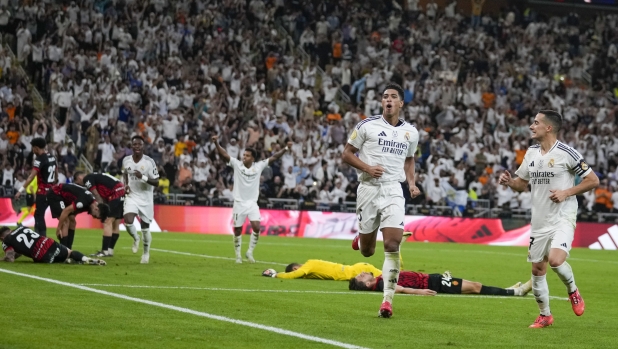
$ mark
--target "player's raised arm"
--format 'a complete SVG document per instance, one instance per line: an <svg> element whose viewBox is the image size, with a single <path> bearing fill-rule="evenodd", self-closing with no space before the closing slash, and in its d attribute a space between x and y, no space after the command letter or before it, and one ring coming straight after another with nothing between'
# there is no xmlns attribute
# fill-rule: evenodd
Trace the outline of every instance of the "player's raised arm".
<svg viewBox="0 0 618 349"><path fill-rule="evenodd" d="M501 185L505 185L518 192L523 192L528 185L529 181L522 179L521 177L513 178L512 177L509 171L505 171L500 175L499 180L499 184Z"/></svg>
<svg viewBox="0 0 618 349"><path fill-rule="evenodd" d="M286 147L280 150L271 156L268 160L268 164L270 165L274 162L281 158L285 153L287 151L292 148L293 143L288 141Z"/></svg>
<svg viewBox="0 0 618 349"><path fill-rule="evenodd" d="M361 160L355 154L360 150L349 143L347 143L342 154L342 160L346 163L361 171L368 173L371 177L375 178L379 178L383 175L384 171L383 167L379 165L375 166L371 166L367 164Z"/></svg>
<svg viewBox="0 0 618 349"><path fill-rule="evenodd" d="M220 145L218 141L219 136L215 135L216 136L212 136L211 140L215 145L218 153L222 158L225 162L227 165L230 161L230 156Z"/></svg>

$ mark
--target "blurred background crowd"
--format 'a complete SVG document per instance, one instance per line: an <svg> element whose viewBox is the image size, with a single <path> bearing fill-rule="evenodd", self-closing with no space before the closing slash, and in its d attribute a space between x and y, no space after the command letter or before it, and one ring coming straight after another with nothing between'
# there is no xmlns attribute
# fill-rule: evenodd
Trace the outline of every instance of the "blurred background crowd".
<svg viewBox="0 0 618 349"><path fill-rule="evenodd" d="M404 87L406 104L402 116L421 132L417 155L417 185L424 194L408 203L424 214L464 214L479 202L504 214L530 209L530 192L517 193L496 184L499 172L516 170L530 144L528 127L539 109L555 109L563 114L565 123L558 139L578 150L601 178L601 187L579 198L581 211L616 212L618 207L618 61L618 12L581 15L566 12L559 15L527 7L526 1L497 1L467 0L451 1L415 0L358 1L292 0L134 0L32 1L0 0L0 31L3 40L0 55L0 163L3 195L9 196L22 185L32 166L30 141L34 137L45 137L61 163L61 181L70 181L76 167L118 174L122 157L131 154L130 137L141 134L147 141L147 152L160 166L161 181L156 196L157 203L196 205L230 204L234 173L219 158L210 139L215 133L230 156L241 158L245 148L252 147L265 159L291 140L295 146L261 175L261 205L274 198L306 208L344 210L354 206L357 182L356 171L341 162L341 152L355 123L381 112L381 91L387 82L397 82Z"/></svg>

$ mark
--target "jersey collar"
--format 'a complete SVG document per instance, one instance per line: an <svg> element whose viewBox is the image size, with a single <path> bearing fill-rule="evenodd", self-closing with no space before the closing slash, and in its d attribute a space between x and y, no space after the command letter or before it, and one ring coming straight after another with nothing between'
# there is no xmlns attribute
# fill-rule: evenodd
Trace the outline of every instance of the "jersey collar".
<svg viewBox="0 0 618 349"><path fill-rule="evenodd" d="M381 115L381 118L384 123L392 127L399 127L404 125L405 123L406 122L401 119L398 119L398 121L397 125L394 126L392 125L386 120L385 119L383 115Z"/></svg>
<svg viewBox="0 0 618 349"><path fill-rule="evenodd" d="M547 153L543 154L541 153L542 151L541 146L539 146L539 154L544 155L546 155L550 153L553 149L557 147L557 145L561 143L559 140L556 140L556 142L554 144Z"/></svg>

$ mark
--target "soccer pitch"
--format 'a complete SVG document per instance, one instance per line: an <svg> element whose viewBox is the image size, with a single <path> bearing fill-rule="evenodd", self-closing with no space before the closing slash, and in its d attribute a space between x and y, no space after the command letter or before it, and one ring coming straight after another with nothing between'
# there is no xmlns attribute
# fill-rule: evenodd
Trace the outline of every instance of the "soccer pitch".
<svg viewBox="0 0 618 349"><path fill-rule="evenodd" d="M77 265L40 265L22 257L13 264L0 262L0 290L2 296L0 348L337 348L518 348L525 347L554 348L615 348L618 299L614 293L618 288L618 259L615 251L595 251L574 248L570 261L579 287L586 302L586 313L580 318L573 314L563 285L552 271L548 271L554 326L544 329L527 329L539 313L533 297L497 297L440 295L433 297L396 295L393 305L394 316L390 319L377 318L382 293L347 291L347 282L312 280L284 280L262 277L261 272L269 267L281 272L288 263L319 259L348 264L368 262L381 269L383 260L382 246L379 241L376 255L367 259L351 249L349 241L290 238L262 236L254 254L258 264L235 264L231 236L154 233L149 265L139 265L141 251L135 255L130 250L132 239L123 231L115 252L105 267ZM406 243L401 246L405 269L433 273L450 270L454 276L494 286L507 287L531 277L525 248L453 244ZM77 230L74 248L88 255L100 248L101 232L92 230ZM250 237L243 236L243 255Z"/></svg>

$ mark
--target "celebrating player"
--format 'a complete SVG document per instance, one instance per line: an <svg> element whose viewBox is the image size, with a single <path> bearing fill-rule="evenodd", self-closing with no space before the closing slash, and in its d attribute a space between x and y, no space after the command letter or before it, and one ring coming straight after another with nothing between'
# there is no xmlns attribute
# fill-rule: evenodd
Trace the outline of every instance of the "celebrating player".
<svg viewBox="0 0 618 349"><path fill-rule="evenodd" d="M46 141L42 138L34 138L31 142L33 155L36 155L32 170L24 184L15 195L15 199L18 199L20 196L31 183L36 176L38 188L36 192L36 208L34 216L35 220L35 230L39 235L46 236L45 212L48 208L48 204L46 198L47 191L53 184L57 183L58 175L57 163L55 157L50 154L46 150Z"/></svg>
<svg viewBox="0 0 618 349"><path fill-rule="evenodd" d="M415 184L415 163L414 156L419 138L418 132L415 127L398 118L400 111L404 104L403 97L403 89L398 84L388 84L383 91L382 98L383 115L368 118L358 123L350 136L342 155L342 160L358 170L360 184L357 190L357 212L360 234L353 240L353 247L367 257L374 255L378 229L382 231L385 256L382 275L386 275L383 302L378 313L382 317L392 317L392 302L400 268L399 249L403 234L405 211L405 201L400 182L407 181L411 196L416 197L421 193Z"/></svg>
<svg viewBox="0 0 618 349"><path fill-rule="evenodd" d="M134 238L133 253L137 253L140 238L133 223L136 216L140 218L141 229L143 238L143 251L141 262L143 265L149 263L149 250L152 238L150 231L150 224L154 217L154 207L153 194L154 188L158 186L159 174L154 160L143 153L144 143L144 139L140 136L132 136L132 146L133 154L124 158L122 164L122 170L126 193L124 208L124 221L128 232Z"/></svg>
<svg viewBox="0 0 618 349"><path fill-rule="evenodd" d="M79 185L73 184L59 184L51 187L47 194L47 200L53 218L57 218L58 222L56 236L60 239L60 243L70 249L73 243L76 225L75 216L83 212L87 212L95 218L99 218L103 223L107 219L110 210L108 205L103 203L98 203L92 193Z"/></svg>
<svg viewBox="0 0 618 349"><path fill-rule="evenodd" d="M552 325L554 320L549 308L549 292L546 276L547 262L566 286L573 310L578 317L584 313L585 304L575 283L572 267L566 262L574 236L578 205L575 195L584 193L598 186L600 180L584 160L581 154L569 146L557 140L557 135L562 125L562 117L558 112L551 110L540 110L530 128L532 138L540 143L532 146L527 150L523 161L516 173L518 177L513 179L508 171L500 175L499 182L521 193L530 183L532 196L531 234L527 261L532 263L532 288L541 313L530 328L542 328ZM573 186L576 174L583 178L580 184Z"/></svg>
<svg viewBox="0 0 618 349"><path fill-rule="evenodd" d="M511 287L505 289L497 287L485 286L480 283L458 278L452 277L449 271L442 274L432 274L420 273L412 271L401 271L397 283L395 293L413 294L422 295L434 295L438 293L457 294L474 294L504 296L524 296L528 294L532 287L530 280L524 284L518 283ZM382 276L375 276L368 272L363 272L350 280L349 285L349 290L368 291L382 291L384 287L384 281Z"/></svg>
<svg viewBox="0 0 618 349"><path fill-rule="evenodd" d="M124 184L116 178L107 174L92 173L87 175L83 172L79 171L74 174L74 182L85 187L92 192L97 202L107 204L110 208L110 212L109 216L104 223L103 230L102 249L93 255L95 257L102 257L113 256L113 250L119 237L119 226L120 222L123 217L123 210L125 190ZM138 247L136 243L135 250Z"/></svg>
<svg viewBox="0 0 618 349"><path fill-rule="evenodd" d="M366 263L357 263L353 265L345 265L322 260L307 260L304 264L292 263L287 266L284 273L278 273L272 269L265 270L262 274L264 276L286 279L296 279L300 278L309 279L333 280L340 281L347 281L364 272L372 273L374 275L382 275L381 271L370 264Z"/></svg>
<svg viewBox="0 0 618 349"><path fill-rule="evenodd" d="M260 161L256 161L257 155L256 151L252 149L246 149L243 154L243 160L242 162L235 158L231 158L227 152L222 148L218 142L218 136L213 136L212 140L216 147L219 154L228 166L232 167L234 171L234 180L233 193L234 201L233 205L234 235L233 239L236 257L236 263L242 263L241 251L242 233L242 226L248 216L253 232L251 235L249 247L245 255L250 263L254 263L253 251L257 244L260 232L260 220L261 218L257 202L259 195L260 176L262 171L269 165L278 159L287 151L292 147L292 142L288 142L286 147L274 154L268 159Z"/></svg>
<svg viewBox="0 0 618 349"><path fill-rule="evenodd" d="M75 261L93 265L106 265L106 261L88 258L78 251L72 250L58 243L52 239L43 236L26 227L22 226L12 231L7 226L0 227L0 239L5 256L3 260L9 262L14 262L15 259L22 255L33 259L35 263L62 263L66 261L70 258Z"/></svg>

